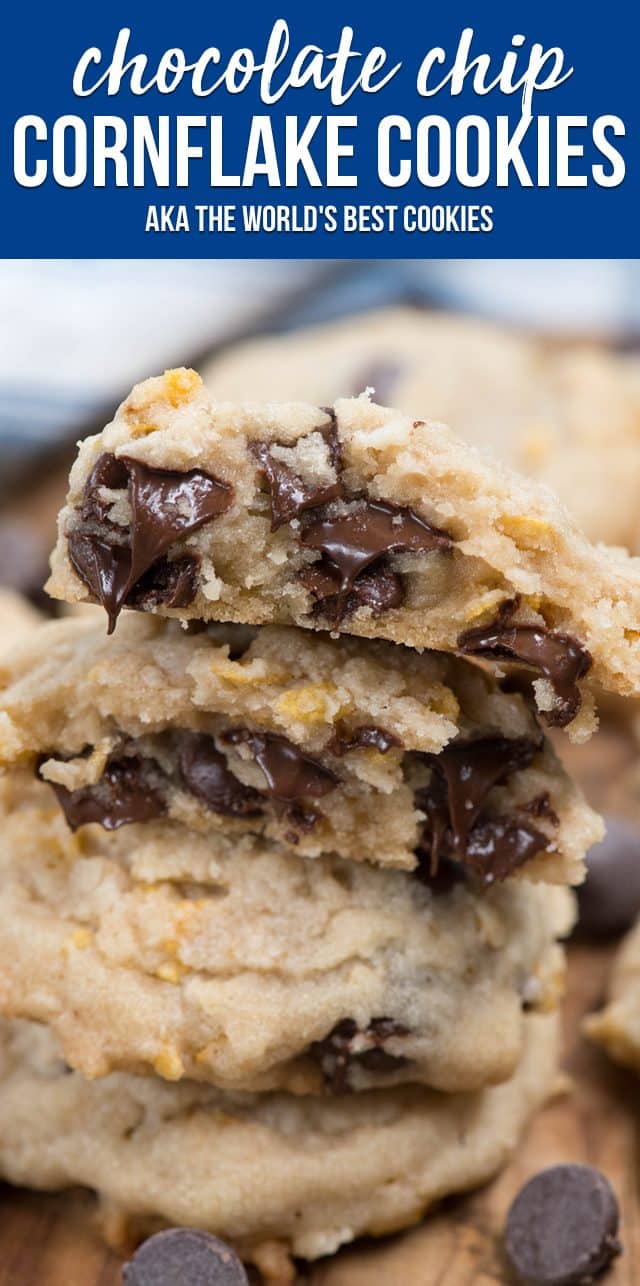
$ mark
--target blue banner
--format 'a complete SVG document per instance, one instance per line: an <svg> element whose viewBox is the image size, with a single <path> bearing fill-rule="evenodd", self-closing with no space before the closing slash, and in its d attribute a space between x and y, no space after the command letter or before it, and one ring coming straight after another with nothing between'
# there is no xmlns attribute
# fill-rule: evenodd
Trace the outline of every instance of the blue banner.
<svg viewBox="0 0 640 1286"><path fill-rule="evenodd" d="M479 4L467 2L438 7L343 0L316 6L172 6L138 3L16 7L6 14L0 163L3 177L3 254L18 257L539 257L635 257L637 250L638 196L636 40L629 13L611 7L595 13L576 3Z"/></svg>

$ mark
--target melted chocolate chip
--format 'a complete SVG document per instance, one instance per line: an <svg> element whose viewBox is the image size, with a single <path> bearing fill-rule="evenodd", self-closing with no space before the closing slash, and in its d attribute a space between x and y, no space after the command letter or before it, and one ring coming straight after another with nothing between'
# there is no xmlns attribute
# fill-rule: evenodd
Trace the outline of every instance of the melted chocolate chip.
<svg viewBox="0 0 640 1286"><path fill-rule="evenodd" d="M466 843L465 864L480 877L485 885L501 881L549 845L548 837L526 820L515 817L510 819L500 818L490 818L480 821L473 827Z"/></svg>
<svg viewBox="0 0 640 1286"><path fill-rule="evenodd" d="M618 1204L614 1192L604 1175L591 1166L564 1163L541 1171L522 1188L508 1212L506 1227L506 1248L508 1257L520 1280L531 1286L582 1286L593 1281L622 1250L617 1237L619 1220Z"/></svg>
<svg viewBox="0 0 640 1286"><path fill-rule="evenodd" d="M375 1074L390 1073L408 1065L408 1060L401 1056L391 1054L384 1047L385 1041L393 1037L400 1037L408 1035L408 1028L390 1018L381 1017L372 1019L367 1028L361 1032L353 1018L345 1018L338 1023L324 1039L312 1043L309 1049L310 1056L319 1063L326 1086L333 1093L343 1093L348 1087L350 1068L355 1065Z"/></svg>
<svg viewBox="0 0 640 1286"><path fill-rule="evenodd" d="M329 424L317 430L325 440L331 463L338 475L335 482L322 486L306 483L287 465L272 455L272 444L265 442L252 442L250 449L269 488L272 515L271 530L276 531L283 525L298 517L301 513L328 503L342 497L343 489L339 474L341 465L338 433L334 413L329 411L331 418Z"/></svg>
<svg viewBox="0 0 640 1286"><path fill-rule="evenodd" d="M196 555L186 555L170 561L165 557L150 568L139 580L127 597L128 604L140 610L150 611L162 606L174 609L188 606L194 600L197 590L197 578L201 560Z"/></svg>
<svg viewBox="0 0 640 1286"><path fill-rule="evenodd" d="M441 857L450 857L473 870L487 883L502 878L549 844L547 837L525 817L486 818L481 815L491 789L529 764L540 746L540 742L527 738L511 739L498 736L469 742L454 743L437 755L423 757L433 766L430 784L416 792L416 805L427 814L418 853L420 878L425 878L425 869L428 861L430 876L436 876Z"/></svg>
<svg viewBox="0 0 640 1286"><path fill-rule="evenodd" d="M166 803L161 793L149 780L151 774L157 775L157 768L154 762L138 756L110 760L99 782L71 791L58 783L48 782L54 791L70 827L74 831L84 825L91 823L100 824L107 832L135 822L146 822L162 816L166 811Z"/></svg>
<svg viewBox="0 0 640 1286"><path fill-rule="evenodd" d="M248 1286L248 1279L240 1259L230 1247L213 1235L202 1231L184 1228L172 1228L155 1234L141 1245L129 1263L124 1265L122 1275L123 1286Z"/></svg>
<svg viewBox="0 0 640 1286"><path fill-rule="evenodd" d="M465 852L470 831L478 819L487 797L492 788L530 763L539 747L539 742L526 738L511 739L497 736L466 742L454 743L446 747L440 754L426 757L433 767L432 781L426 789L418 792L418 805L430 815L435 832L450 828L453 840L454 856L461 858Z"/></svg>
<svg viewBox="0 0 640 1286"><path fill-rule="evenodd" d="M130 551L127 547L117 544L112 544L95 534L77 528L69 535L68 546L70 560L76 572L90 590L92 595L106 610L109 624L109 633L113 632L117 618L129 592L131 559Z"/></svg>
<svg viewBox="0 0 640 1286"><path fill-rule="evenodd" d="M536 670L551 683L558 703L551 711L545 712L545 720L552 726L564 726L572 721L580 710L581 696L577 682L586 675L592 664L591 654L571 635L541 625L513 623L513 616L519 607L519 599L513 599L503 604L496 620L491 624L470 629L462 633L458 639L458 646L464 654L489 658L515 660Z"/></svg>
<svg viewBox="0 0 640 1286"><path fill-rule="evenodd" d="M402 743L398 737L377 726L371 725L363 725L350 731L343 731L339 728L336 729L327 745L326 749L337 756L341 756L356 749L374 749L383 754L387 753L392 747L401 747Z"/></svg>
<svg viewBox="0 0 640 1286"><path fill-rule="evenodd" d="M274 733L257 733L240 727L226 733L224 739L233 744L243 743L247 745L265 777L269 794L276 800L295 805L309 797L313 799L321 798L337 786L338 778L315 759L307 755L285 737Z"/></svg>
<svg viewBox="0 0 640 1286"><path fill-rule="evenodd" d="M196 530L228 509L232 501L232 490L230 486L196 469L183 473L151 468L137 460L105 454L99 458L85 486L79 524L69 536L69 553L72 564L93 595L106 609L111 633L121 609L149 571L162 560L175 541ZM159 585L152 579L150 600L145 597L149 588L142 587L140 606L160 602L166 605L183 606L195 596L195 567L192 562L188 571L183 562L182 570L174 573L161 569ZM119 490L127 487L132 514L131 528L127 531L109 519L109 503L99 494L102 487ZM158 592L174 598L176 593L181 601L170 603L166 597L157 597Z"/></svg>
<svg viewBox="0 0 640 1286"><path fill-rule="evenodd" d="M228 509L232 500L232 490L230 486L198 470L191 470L183 473L151 468L137 460L121 457L129 475L129 495L132 511L132 549L131 580L133 584L162 556L177 539L195 531Z"/></svg>
<svg viewBox="0 0 640 1286"><path fill-rule="evenodd" d="M303 547L316 550L322 554L327 566L339 575L338 593L345 595L353 590L358 576L373 563L391 553L422 553L451 548L452 541L446 533L428 524L412 510L381 501L366 501L363 506L352 512L335 518L320 519L310 522L301 533L300 540Z"/></svg>
<svg viewBox="0 0 640 1286"><path fill-rule="evenodd" d="M238 817L254 817L261 816L263 800L259 792L241 782L229 769L223 754L216 749L213 739L209 735L183 731L178 740L178 765L182 782L190 792L210 809L219 814Z"/></svg>
<svg viewBox="0 0 640 1286"><path fill-rule="evenodd" d="M389 610L400 607L404 600L404 591L401 576L392 570L384 560L359 575L351 592L345 595L339 592L340 576L336 570L330 568L323 560L303 569L298 573L298 579L316 600L312 614L322 616L328 625L336 627L361 607L369 609L375 617Z"/></svg>
<svg viewBox="0 0 640 1286"><path fill-rule="evenodd" d="M103 453L98 459L86 482L82 499L81 516L84 524L106 525L110 528L117 525L113 524L109 516L112 501L102 497L100 493L101 489L116 491L126 489L128 482L128 474L125 464L111 453Z"/></svg>

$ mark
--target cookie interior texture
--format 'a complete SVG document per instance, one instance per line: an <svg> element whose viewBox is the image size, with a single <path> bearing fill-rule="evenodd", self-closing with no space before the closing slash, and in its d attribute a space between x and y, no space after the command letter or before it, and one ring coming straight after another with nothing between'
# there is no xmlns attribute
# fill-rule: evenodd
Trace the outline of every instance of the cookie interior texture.
<svg viewBox="0 0 640 1286"><path fill-rule="evenodd" d="M332 1098L301 1099L287 1094L229 1095L189 1080L173 1086L160 1080L117 1073L103 1080L87 1080L64 1065L51 1032L33 1023L5 1023L0 1048L0 1172L11 1182L47 1189L81 1185L95 1189L112 1217L119 1210L140 1234L162 1222L211 1229L236 1246L243 1256L259 1262L266 1243L277 1242L283 1251L311 1259L331 1252L360 1234L383 1235L418 1220L433 1202L486 1181L512 1153L528 1115L551 1091L556 1066L557 1024L554 1016L528 1017L526 1050L515 1077L501 1085L471 1094L440 1094L415 1085Z"/></svg>
<svg viewBox="0 0 640 1286"><path fill-rule="evenodd" d="M17 772L2 781L0 861L3 895L0 910L0 1012L47 1022L56 1032L67 1061L90 1078L118 1068L178 1080L191 1076L228 1089L258 1090L282 1087L296 1093L335 1093L417 1080L449 1092L470 1089L511 1076L521 1055L526 1012L553 1010L563 993L563 957L555 939L566 936L573 919L572 898L566 890L511 881L488 890L457 871L448 884L424 882L418 874L382 869L333 857L307 861L257 837L199 836L170 821L135 824L110 834L95 826L76 836L70 832L44 786Z"/></svg>
<svg viewBox="0 0 640 1286"><path fill-rule="evenodd" d="M196 831L262 835L305 857L336 852L352 860L427 870L434 877L443 858L458 861L488 884L513 874L562 882L581 879L583 853L601 834L600 823L565 774L522 694L502 691L490 673L462 658L397 648L385 643L267 627L239 641L233 626L186 632L177 624L129 612L111 639L93 619L50 623L5 661L0 709L0 759L9 767L27 762L50 787L72 830L94 823L113 829L166 816Z"/></svg>
<svg viewBox="0 0 640 1286"><path fill-rule="evenodd" d="M594 726L592 687L630 695L640 687L640 565L622 552L592 546L548 491L494 463L438 424L412 419L359 398L338 400L330 411L304 403L215 403L193 371L173 371L137 386L102 434L85 442L73 467L48 589L58 598L102 601L112 625L124 606L181 617L289 624L386 639L421 648L471 651L500 664L524 663L533 680L537 704L549 722L571 727L573 737L586 737Z"/></svg>

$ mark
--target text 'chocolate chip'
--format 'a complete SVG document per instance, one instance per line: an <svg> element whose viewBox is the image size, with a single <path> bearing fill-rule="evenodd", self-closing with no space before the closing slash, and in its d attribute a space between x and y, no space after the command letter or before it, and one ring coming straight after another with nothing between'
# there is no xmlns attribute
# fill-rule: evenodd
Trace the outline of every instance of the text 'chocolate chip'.
<svg viewBox="0 0 640 1286"><path fill-rule="evenodd" d="M506 1248L508 1256L520 1280L528 1286L584 1286L602 1272L621 1249L617 1236L619 1217L617 1199L607 1179L594 1167L576 1164L563 1164L541 1171L523 1187L509 1210L506 1227Z"/></svg>
<svg viewBox="0 0 640 1286"><path fill-rule="evenodd" d="M123 1286L248 1286L248 1279L240 1260L231 1248L213 1235L201 1231L175 1228L160 1232L144 1242L123 1270Z"/></svg>

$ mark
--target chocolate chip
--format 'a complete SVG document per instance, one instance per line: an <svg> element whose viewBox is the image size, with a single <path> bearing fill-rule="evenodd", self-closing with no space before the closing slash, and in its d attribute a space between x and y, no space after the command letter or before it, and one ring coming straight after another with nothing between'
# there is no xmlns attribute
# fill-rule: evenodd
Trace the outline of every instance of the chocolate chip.
<svg viewBox="0 0 640 1286"><path fill-rule="evenodd" d="M353 382L350 395L356 397L368 388L373 389L375 402L380 405L392 405L398 383L403 374L405 367L403 363L387 358L381 357L374 360L357 375Z"/></svg>
<svg viewBox="0 0 640 1286"><path fill-rule="evenodd" d="M98 782L72 791L55 782L48 782L54 791L71 829L75 831L81 826L95 822L109 832L134 822L145 822L162 816L166 811L166 803L156 785L151 783L150 777L157 776L157 767L152 760L146 760L139 756L132 756L110 761Z"/></svg>
<svg viewBox="0 0 640 1286"><path fill-rule="evenodd" d="M298 575L298 579L316 600L313 610L313 615L321 615L329 626L336 627L361 607L368 608L375 617L401 606L404 600L404 590L401 576L392 570L384 560L359 575L351 592L345 595L339 592L340 574L335 570L330 568L322 561L302 569Z"/></svg>
<svg viewBox="0 0 640 1286"><path fill-rule="evenodd" d="M335 482L322 486L306 483L287 465L272 454L272 442L253 442L250 448L261 472L268 484L272 515L271 530L275 531L304 512L328 503L343 496L343 488L339 475ZM331 463L338 473L340 468L340 449L335 417L330 411L331 419L329 425L317 430L325 439Z"/></svg>
<svg viewBox="0 0 640 1286"><path fill-rule="evenodd" d="M294 804L307 798L318 799L331 791L338 785L338 778L315 759L307 755L285 737L271 733L256 733L243 728L229 730L223 737L231 744L243 743L247 745L265 777L269 794L278 800Z"/></svg>
<svg viewBox="0 0 640 1286"><path fill-rule="evenodd" d="M575 1164L563 1164L541 1171L522 1188L508 1212L506 1227L506 1250L512 1265L521 1280L529 1286L582 1286L593 1281L622 1250L617 1237L619 1218L617 1199L607 1179L593 1167Z"/></svg>
<svg viewBox="0 0 640 1286"><path fill-rule="evenodd" d="M348 1087L349 1073L352 1066L357 1065L375 1074L386 1074L406 1066L408 1062L407 1058L389 1053L383 1046L389 1038L406 1036L409 1030L403 1025L390 1018L382 1017L372 1019L368 1027L361 1031L353 1018L346 1018L337 1023L324 1039L311 1043L308 1054L319 1063L326 1086L332 1093L343 1093Z"/></svg>
<svg viewBox="0 0 640 1286"><path fill-rule="evenodd" d="M604 838L590 849L586 859L587 873L585 882L577 889L579 910L579 917L576 933L587 939L610 938L619 936L631 928L640 912L640 831L625 820L613 817L605 817L606 831Z"/></svg>
<svg viewBox="0 0 640 1286"><path fill-rule="evenodd" d="M259 792L241 782L228 768L224 755L218 751L212 738L208 735L191 732L182 732L178 740L178 764L182 782L192 794L214 812L224 815L239 817L255 817L261 815L263 801Z"/></svg>
<svg viewBox="0 0 640 1286"><path fill-rule="evenodd" d="M228 509L232 501L232 490L230 486L199 470L191 470L183 473L151 468L137 460L121 457L129 475L129 498L132 510L132 550L131 581L134 585L148 568L167 552L176 540L195 531Z"/></svg>
<svg viewBox="0 0 640 1286"><path fill-rule="evenodd" d="M95 534L77 528L69 535L68 546L70 560L76 572L90 590L92 595L106 610L109 624L109 633L113 632L117 618L126 599L130 586L130 573L131 559L130 550L125 546L110 543Z"/></svg>
<svg viewBox="0 0 640 1286"><path fill-rule="evenodd" d="M491 624L470 629L462 633L458 639L458 646L463 653L493 659L506 659L518 661L536 670L550 682L557 698L557 705L550 711L544 712L545 720L552 726L564 726L573 720L580 709L581 695L577 684L588 672L592 664L591 654L571 635L540 625L513 623L513 617L519 606L519 600L515 598L503 604L496 620Z"/></svg>
<svg viewBox="0 0 640 1286"><path fill-rule="evenodd" d="M460 858L464 855L469 834L479 816L488 795L492 788L505 780L515 772L529 765L539 747L539 742L529 738L510 738L496 736L452 743L436 755L426 755L422 758L432 766L432 778L430 784L417 792L417 805L426 811L436 831L451 829L454 848Z"/></svg>
<svg viewBox="0 0 640 1286"><path fill-rule="evenodd" d="M144 574L127 596L127 603L139 610L151 611L160 606L174 609L188 606L196 596L198 571L200 566L200 559L196 556L186 555L172 560L163 558Z"/></svg>
<svg viewBox="0 0 640 1286"><path fill-rule="evenodd" d="M392 747L401 747L402 743L398 737L377 726L371 725L362 725L348 732L337 727L328 743L326 749L337 756L341 756L356 749L374 749L383 754L387 753Z"/></svg>
<svg viewBox="0 0 640 1286"><path fill-rule="evenodd" d="M493 788L530 764L541 743L531 738L512 739L496 736L451 744L438 754L419 756L433 767L431 781L416 792L416 804L427 815L418 852L419 865L424 869L429 854L431 875L435 875L442 856L451 857L476 872L486 884L502 878L549 844L547 837L524 817L500 818L481 817L488 795Z"/></svg>
<svg viewBox="0 0 640 1286"><path fill-rule="evenodd" d="M248 1279L240 1259L230 1247L209 1233L191 1229L173 1228L156 1234L142 1244L129 1263L125 1264L122 1275L123 1286L248 1286Z"/></svg>
<svg viewBox="0 0 640 1286"><path fill-rule="evenodd" d="M366 501L361 507L340 517L314 520L305 527L300 536L302 546L320 552L329 568L337 572L340 578L338 593L346 594L353 590L357 577L374 562L390 553L423 553L451 548L451 538L444 532L428 524L412 510L381 501Z"/></svg>
<svg viewBox="0 0 640 1286"><path fill-rule="evenodd" d="M479 876L486 885L503 880L539 852L547 848L549 843L548 837L525 819L514 818L489 818L475 824L467 840L464 860L466 865Z"/></svg>
<svg viewBox="0 0 640 1286"><path fill-rule="evenodd" d="M109 517L112 501L101 496L101 490L118 491L126 489L128 482L128 474L125 464L111 453L103 453L96 462L85 484L82 501L81 516L84 523L93 527L105 525L110 528L116 526Z"/></svg>
<svg viewBox="0 0 640 1286"><path fill-rule="evenodd" d="M79 524L69 536L69 553L72 564L93 595L106 609L111 633L120 611L131 593L153 566L161 561L175 541L195 531L228 509L232 501L232 487L198 470L179 472L151 468L137 460L105 454L99 458L85 486ZM126 486L133 520L129 530L115 524L109 516L110 504L100 494L100 489L121 490ZM182 574L160 571L160 590L184 600L196 572L192 563L189 573L183 565ZM180 584L171 580L172 574L180 580ZM146 597L142 588L142 605Z"/></svg>

